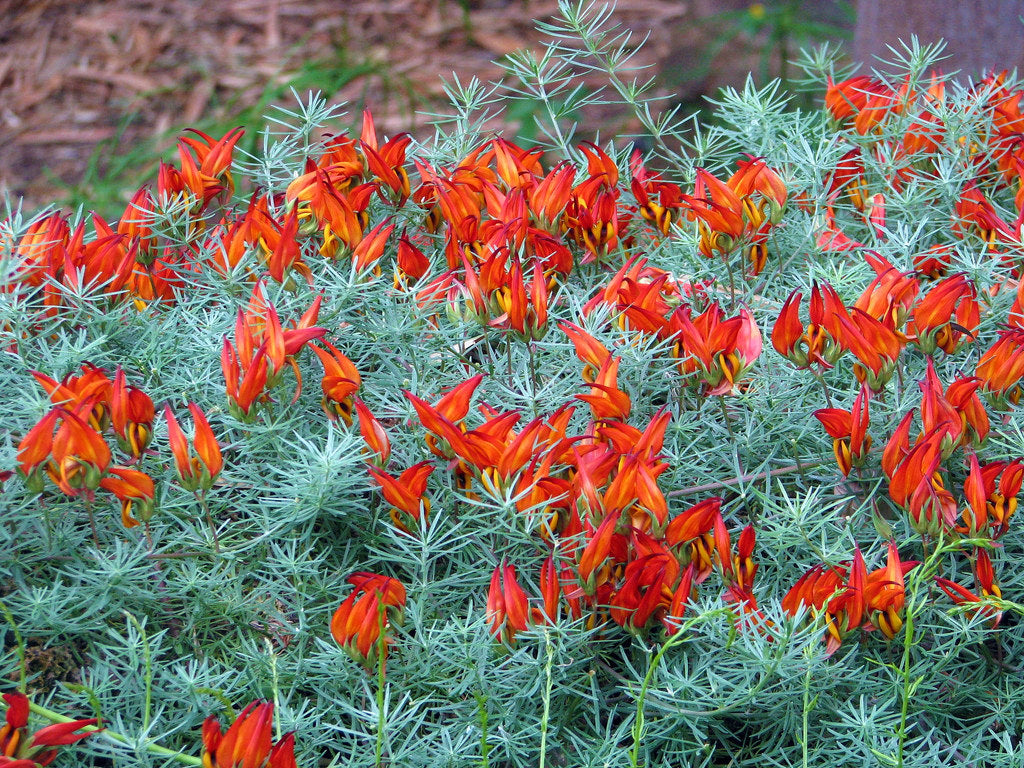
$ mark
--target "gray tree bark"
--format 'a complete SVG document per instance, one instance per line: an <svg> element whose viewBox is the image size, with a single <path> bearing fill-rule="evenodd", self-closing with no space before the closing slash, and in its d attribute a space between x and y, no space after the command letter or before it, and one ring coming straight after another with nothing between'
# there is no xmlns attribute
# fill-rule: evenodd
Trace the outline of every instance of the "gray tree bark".
<svg viewBox="0 0 1024 768"><path fill-rule="evenodd" d="M870 66L879 63L875 57L892 58L886 46L891 45L900 50L898 39L908 41L913 33L923 43L932 43L944 38L947 43L944 55L949 56L937 66L947 74L958 69L966 78L975 78L989 72L1017 68L1024 75L1024 0L857 0L857 14L853 50L855 59Z"/></svg>

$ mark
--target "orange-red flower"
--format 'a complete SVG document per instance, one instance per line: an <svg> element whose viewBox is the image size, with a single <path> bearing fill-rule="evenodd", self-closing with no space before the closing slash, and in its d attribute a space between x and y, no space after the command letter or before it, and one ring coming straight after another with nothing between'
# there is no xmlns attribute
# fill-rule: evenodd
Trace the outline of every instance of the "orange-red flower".
<svg viewBox="0 0 1024 768"><path fill-rule="evenodd" d="M268 270L273 279L289 288L294 289L294 283L289 273L293 270L302 275L308 284L312 285L312 272L302 259L301 250L297 239L299 223L298 212L294 209L278 224L274 223L274 230L270 232L273 243L266 261Z"/></svg>
<svg viewBox="0 0 1024 768"><path fill-rule="evenodd" d="M595 421L603 421L614 420L624 421L629 415L632 405L630 397L618 387L617 374L621 358L609 356L596 374L594 382L587 384L592 389L590 394L579 395L575 397L589 404Z"/></svg>
<svg viewBox="0 0 1024 768"><path fill-rule="evenodd" d="M700 252L709 258L717 253L727 257L742 244L748 246L748 258L753 275L759 274L765 263L767 238L772 225L780 220L787 196L786 187L776 172L767 166L763 159L751 157L746 161L741 161L736 171L725 184L703 169L698 168L694 194L681 196L684 202L698 222Z"/></svg>
<svg viewBox="0 0 1024 768"><path fill-rule="evenodd" d="M894 267L888 260L872 252L867 252L864 259L874 269L876 276L863 292L853 306L880 322L889 330L897 331L903 327L907 315L921 289L913 271L904 273Z"/></svg>
<svg viewBox="0 0 1024 768"><path fill-rule="evenodd" d="M369 461L382 468L388 464L391 450L390 440L382 424L376 419L362 400L357 397L353 397L355 408L358 417L360 433L368 450L372 456Z"/></svg>
<svg viewBox="0 0 1024 768"><path fill-rule="evenodd" d="M839 318L842 329L838 337L838 342L860 360L854 367L854 372L859 381L868 385L873 392L880 392L884 387L895 371L895 365L906 339L884 323L856 307L851 310L850 315Z"/></svg>
<svg viewBox="0 0 1024 768"><path fill-rule="evenodd" d="M422 425L432 434L426 436L425 441L430 451L437 456L450 459L455 457L454 446L460 446L463 441L464 428L460 425L468 412L472 394L483 379L483 375L479 374L456 386L438 400L437 404L433 406L412 393L405 391L405 396L412 404Z"/></svg>
<svg viewBox="0 0 1024 768"><path fill-rule="evenodd" d="M666 544L677 551L682 565L692 564L695 568L694 579L698 584L703 582L713 570L716 553L728 552L729 542L721 537L725 527L720 524L722 499L718 497L711 497L695 504L675 517L667 526L665 533Z"/></svg>
<svg viewBox="0 0 1024 768"><path fill-rule="evenodd" d="M610 575L605 567L606 561L613 556L613 541L616 535L615 530L619 520L619 514L616 510L607 514L589 540L579 557L577 565L577 573L587 595L593 595L599 586L607 582Z"/></svg>
<svg viewBox="0 0 1024 768"><path fill-rule="evenodd" d="M848 476L853 466L860 466L864 461L871 446L871 436L866 433L869 422L869 412L870 390L867 386L862 386L850 411L834 408L818 409L814 414L822 424L826 431L833 439L833 450L840 470L844 476Z"/></svg>
<svg viewBox="0 0 1024 768"><path fill-rule="evenodd" d="M704 393L708 396L732 394L740 389L741 381L762 351L762 336L747 308L741 308L737 316L725 319L724 312L717 303L712 302L703 313L694 317L689 305L682 305L670 316L668 329L676 340L675 356L681 358L680 369L684 375L697 374L704 383Z"/></svg>
<svg viewBox="0 0 1024 768"><path fill-rule="evenodd" d="M680 573L678 561L663 547L652 539L650 543L654 545L651 550L632 559L626 564L622 582L611 598L609 614L614 622L632 631L643 631L653 617L659 618L667 613L672 603Z"/></svg>
<svg viewBox="0 0 1024 768"><path fill-rule="evenodd" d="M997 243L1020 244L1020 239L1013 231L1008 223L1000 217L992 204L979 189L976 181L966 183L954 208L953 232L963 237L973 233L979 235L990 250L995 250Z"/></svg>
<svg viewBox="0 0 1024 768"><path fill-rule="evenodd" d="M146 522L151 518L155 507L153 479L148 475L138 470L124 467L110 467L108 476L100 480L99 486L113 493L121 502L121 516L123 525L128 529L140 525L139 521Z"/></svg>
<svg viewBox="0 0 1024 768"><path fill-rule="evenodd" d="M405 587L397 579L367 572L357 572L348 578L347 582L354 587L353 591L341 604L332 617L330 631L337 643L354 659L370 669L378 662L378 646L382 645L385 656L392 640L385 632L394 623L401 623L406 597Z"/></svg>
<svg viewBox="0 0 1024 768"><path fill-rule="evenodd" d="M1007 530L1018 505L1018 496L1024 483L1024 459L1016 459L1010 462L998 461L981 465L975 455L971 454L968 475L964 483L964 496L968 505L962 512L965 527L958 529L971 535L984 534L989 526L994 529L992 536L999 539Z"/></svg>
<svg viewBox="0 0 1024 768"><path fill-rule="evenodd" d="M134 459L140 459L152 437L152 427L155 416L154 404L149 396L141 390L127 385L124 372L119 365L111 388L110 401L110 418L119 446Z"/></svg>
<svg viewBox="0 0 1024 768"><path fill-rule="evenodd" d="M814 566L791 588L782 601L782 608L791 616L796 615L802 605L809 608L813 616L823 615L826 629L825 635L827 654L831 655L839 648L846 637L861 626L866 608L865 591L867 576L864 560L858 547L851 565L833 569L823 565Z"/></svg>
<svg viewBox="0 0 1024 768"><path fill-rule="evenodd" d="M111 384L104 369L98 368L90 363L86 363L81 366L81 375L68 375L60 383L45 374L35 371L29 372L47 393L52 403L56 405L63 405L74 410L87 399L91 402L91 408L84 413L90 425L98 432L105 430L109 423L109 403L111 396Z"/></svg>
<svg viewBox="0 0 1024 768"><path fill-rule="evenodd" d="M895 542L890 541L888 545L886 566L868 574L865 587L865 610L872 625L879 630L889 639L893 639L903 626L903 617L902 613L905 601L905 575L918 564L914 561L901 562Z"/></svg>
<svg viewBox="0 0 1024 768"><path fill-rule="evenodd" d="M396 478L376 467L367 466L367 470L380 486L382 494L392 506L390 517L397 528L410 535L429 519L430 502L425 494L427 481L434 468L428 461L420 462L405 470Z"/></svg>
<svg viewBox="0 0 1024 768"><path fill-rule="evenodd" d="M379 183L379 189L382 198L396 207L401 207L410 194L410 180L404 167L407 148L413 139L408 133L402 133L379 145L371 113L368 109L363 112L363 125L359 144L366 161L366 166Z"/></svg>
<svg viewBox="0 0 1024 768"><path fill-rule="evenodd" d="M188 146L195 155L199 165L198 169L200 173L207 177L220 181L229 194L235 189L230 173L230 169L234 148L244 132L243 127L237 127L216 141L210 136L195 129L186 129L190 132L196 134L198 139L187 136L179 137L179 150L183 150L181 145Z"/></svg>
<svg viewBox="0 0 1024 768"><path fill-rule="evenodd" d="M977 364L975 374L982 382L984 388L1001 399L1014 403L1019 402L1021 395L1020 379L1024 376L1024 328L1008 328L1001 331L997 340L989 349L982 354Z"/></svg>
<svg viewBox="0 0 1024 768"><path fill-rule="evenodd" d="M410 282L418 281L426 275L430 269L431 263L426 254L411 241L404 230L398 241L394 279L394 286L399 287L405 286Z"/></svg>
<svg viewBox="0 0 1024 768"><path fill-rule="evenodd" d="M61 423L54 435L50 453L52 458L46 469L52 481L67 495L76 496L83 492L94 491L111 461L110 450L103 438L80 414L93 412L92 399L87 399L78 405L77 412L61 407L59 416Z"/></svg>
<svg viewBox="0 0 1024 768"><path fill-rule="evenodd" d="M716 252L727 256L734 248L744 233L743 207L739 196L727 185L703 169L698 168L694 195L684 195L684 201L698 219L700 235L700 250L703 255L710 257Z"/></svg>
<svg viewBox="0 0 1024 768"><path fill-rule="evenodd" d="M939 586L953 601L957 606L976 606L968 611L969 614L976 614L989 619L989 626L994 629L1001 622L1002 612L993 605L991 599L996 596L990 589L987 594L979 595L972 592L965 587L946 578L935 576L935 581ZM985 588L979 584L979 591L985 592ZM990 587L996 586L990 583Z"/></svg>
<svg viewBox="0 0 1024 768"><path fill-rule="evenodd" d="M833 290L823 292L816 283L812 289L810 305L810 323L805 327L799 317L799 309L803 294L795 289L785 300L772 331L771 339L774 348L799 368L809 368L812 364L824 369L831 368L833 363L843 351L822 325L826 312L830 318L837 318L835 310L841 308L839 317L847 311Z"/></svg>
<svg viewBox="0 0 1024 768"><path fill-rule="evenodd" d="M222 732L219 720L214 716L209 717L203 722L202 737L204 746L202 759L204 768L296 768L294 753L294 733L288 733L274 745L272 737L273 702L254 701L245 708L228 728L226 732Z"/></svg>
<svg viewBox="0 0 1024 768"><path fill-rule="evenodd" d="M940 471L942 457L942 443L945 433L940 427L920 437L911 448L906 437L910 419L905 418L891 439L883 455L883 469L890 478L889 493L893 501L910 513L912 527L921 534L937 535L940 530L953 527L957 514L957 505L951 494L945 487Z"/></svg>
<svg viewBox="0 0 1024 768"><path fill-rule="evenodd" d="M80 733L74 732L97 725L97 718L75 720L48 726L30 734L28 727L28 718L30 710L30 700L20 691L2 694L7 706L4 725L0 727L0 765L4 768L36 768L49 765L55 760L60 746L69 745L86 738L103 729L96 728Z"/></svg>
<svg viewBox="0 0 1024 768"><path fill-rule="evenodd" d="M20 472L24 478L27 486L31 491L38 493L43 490L45 464L52 450L54 433L61 410L59 406L55 406L42 417L25 435L18 445L17 458Z"/></svg>
<svg viewBox="0 0 1024 768"><path fill-rule="evenodd" d="M370 269L379 275L379 267L377 263L383 255L386 244L396 226L389 217L383 221L362 237L358 244L353 248L352 257L356 273L360 274Z"/></svg>
<svg viewBox="0 0 1024 768"><path fill-rule="evenodd" d="M544 615L538 608L530 606L524 591L517 581L515 568L503 559L492 573L486 604L486 617L489 623L492 636L500 638L503 643L512 644L517 632L526 630L530 623L543 623L545 619Z"/></svg>
<svg viewBox="0 0 1024 768"><path fill-rule="evenodd" d="M965 340L973 340L980 318L975 289L965 275L960 274L941 280L914 308L911 325L907 329L907 335L913 337L923 352L930 355L937 349L942 349L947 355L955 352Z"/></svg>
<svg viewBox="0 0 1024 768"><path fill-rule="evenodd" d="M631 189L637 202L638 209L644 219L652 224L662 235L668 235L673 221L678 215L683 203L681 190L678 185L663 181L660 174L649 172L644 166L639 150L634 150L630 160L630 167L633 177L631 184Z"/></svg>
<svg viewBox="0 0 1024 768"><path fill-rule="evenodd" d="M727 580L738 592L749 594L752 586L753 578L758 568L757 563L751 559L756 542L756 533L754 527L748 524L741 533L737 543L736 554L732 557L731 566Z"/></svg>
<svg viewBox="0 0 1024 768"><path fill-rule="evenodd" d="M891 93L891 88L879 80L868 76L860 75L835 83L829 76L825 98L825 107L837 121L843 121L858 114L867 105L869 98L877 94L885 95Z"/></svg>
<svg viewBox="0 0 1024 768"><path fill-rule="evenodd" d="M361 384L361 376L351 360L329 342L322 341L327 350L322 349L314 343L311 347L324 366L324 374L321 383L323 393L322 408L331 420L342 419L347 425L351 425L354 405L353 396Z"/></svg>
<svg viewBox="0 0 1024 768"><path fill-rule="evenodd" d="M195 428L193 443L197 455L192 455L186 438L169 405L165 405L164 413L168 429L168 438L180 480L183 487L190 491L201 489L205 491L211 488L223 467L223 462L219 445L202 410L194 403L189 403L188 407L192 414Z"/></svg>
<svg viewBox="0 0 1024 768"><path fill-rule="evenodd" d="M573 343L577 356L586 364L581 375L586 383L593 383L596 379L598 373L610 356L609 350L599 341L583 329L573 324L563 321L558 324Z"/></svg>

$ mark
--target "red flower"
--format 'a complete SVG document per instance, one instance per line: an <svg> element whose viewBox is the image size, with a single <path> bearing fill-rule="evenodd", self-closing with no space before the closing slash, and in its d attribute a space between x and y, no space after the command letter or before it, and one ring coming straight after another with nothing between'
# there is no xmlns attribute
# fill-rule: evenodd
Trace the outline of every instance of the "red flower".
<svg viewBox="0 0 1024 768"><path fill-rule="evenodd" d="M381 467L386 466L390 456L391 447L389 438L383 426L373 415L363 401L358 398L354 398L355 409L359 419L359 430L368 450L372 455L371 462Z"/></svg>
<svg viewBox="0 0 1024 768"><path fill-rule="evenodd" d="M110 418L119 446L135 459L139 459L151 440L155 411L153 403L149 396L141 390L127 385L123 370L119 366L111 389L110 402Z"/></svg>
<svg viewBox="0 0 1024 768"><path fill-rule="evenodd" d="M905 600L905 575L918 564L913 561L901 562L895 543L891 540L888 545L887 565L867 575L865 590L865 609L873 626L878 629L889 639L893 639L903 626L902 612Z"/></svg>
<svg viewBox="0 0 1024 768"><path fill-rule="evenodd" d="M221 726L216 716L210 716L204 721L202 729L204 768L296 768L294 753L294 733L288 733L275 745L272 740L272 726L273 702L254 701L243 710L225 732L221 732Z"/></svg>
<svg viewBox="0 0 1024 768"><path fill-rule="evenodd" d="M109 471L111 475L100 480L99 486L113 493L121 502L121 514L123 526L130 528L140 525L137 517L146 522L150 519L154 511L154 484L152 478L144 472L126 467L111 467Z"/></svg>
<svg viewBox="0 0 1024 768"><path fill-rule="evenodd" d="M732 567L729 581L740 593L749 593L752 586L753 579L758 567L757 563L753 561L752 556L756 541L755 530L752 525L747 525L742 531L738 540L736 554L732 559Z"/></svg>
<svg viewBox="0 0 1024 768"><path fill-rule="evenodd" d="M613 541L616 535L615 530L619 520L619 513L614 511L606 515L598 527L593 533L578 559L577 572L585 593L592 596L598 587L607 582L609 575L604 567L606 562L613 554Z"/></svg>
<svg viewBox="0 0 1024 768"><path fill-rule="evenodd" d="M1024 328L1008 328L1001 331L997 340L980 358L976 368L976 375L982 382L985 389L1003 399L1015 403L1019 401L1021 394L1019 383L1024 374Z"/></svg>
<svg viewBox="0 0 1024 768"><path fill-rule="evenodd" d="M866 434L869 423L869 412L870 391L866 386L862 386L850 411L832 408L820 409L814 413L833 440L833 450L840 470L844 476L848 476L853 466L861 466L871 446L871 436Z"/></svg>
<svg viewBox="0 0 1024 768"><path fill-rule="evenodd" d="M909 446L908 434L911 414L907 414L892 437L883 454L882 465L890 480L889 489L890 496L896 504L909 511L913 529L923 534L936 535L941 529L954 527L957 514L957 505L949 491L945 487L939 470L942 459L942 441L945 433L939 428L920 437L913 447Z"/></svg>
<svg viewBox="0 0 1024 768"><path fill-rule="evenodd" d="M837 121L843 121L858 114L866 105L870 97L877 94L888 94L892 91L886 84L872 77L861 75L836 83L829 76L825 98L825 107Z"/></svg>
<svg viewBox="0 0 1024 768"><path fill-rule="evenodd" d="M827 654L831 655L838 649L844 639L861 625L866 608L864 592L867 580L866 568L859 547L849 568L832 568L822 565L814 566L791 588L782 601L782 608L791 616L796 614L801 606L809 608L813 616L824 615L826 631Z"/></svg>
<svg viewBox="0 0 1024 768"><path fill-rule="evenodd" d="M507 644L513 643L516 632L527 630L530 623L543 623L545 617L539 609L530 607L525 593L516 578L515 568L504 560L494 569L490 583L486 605L486 615L491 627L491 634Z"/></svg>
<svg viewBox="0 0 1024 768"><path fill-rule="evenodd" d="M676 356L681 358L680 369L683 374L698 374L704 383L704 393L708 396L732 394L739 390L739 384L762 350L762 336L747 308L741 308L737 316L725 319L724 313L717 303L711 303L705 311L693 318L689 305L680 306L670 317L668 327L677 341Z"/></svg>
<svg viewBox="0 0 1024 768"><path fill-rule="evenodd" d="M675 517L668 525L665 532L665 540L668 546L679 551L679 557L682 565L691 565L695 567L694 579L698 584L703 582L713 570L715 552L728 551L728 541L721 540L724 527L717 522L721 519L721 497L712 497L695 504Z"/></svg>
<svg viewBox="0 0 1024 768"><path fill-rule="evenodd" d="M397 579L373 573L358 572L348 578L348 583L354 587L353 591L341 604L332 617L330 628L332 636L349 655L370 670L377 661L378 647L383 636L384 654L392 640L385 632L393 622L400 623L406 599L406 589Z"/></svg>
<svg viewBox="0 0 1024 768"><path fill-rule="evenodd" d="M437 401L436 405L432 406L409 392L404 393L414 407L422 425L434 435L427 435L426 443L431 452L440 457L450 458L454 456L449 446L461 444L463 432L459 424L468 413L472 395L483 379L483 374L479 374L456 386ZM442 448L436 438L441 438L449 445Z"/></svg>
<svg viewBox="0 0 1024 768"><path fill-rule="evenodd" d="M916 337L916 342L925 354L932 354L938 348L951 355L966 339L973 340L980 318L975 288L963 274L953 276L941 281L918 303L913 312L912 323L907 330L908 336Z"/></svg>
<svg viewBox="0 0 1024 768"><path fill-rule="evenodd" d="M660 549L635 557L626 565L622 583L611 598L610 617L619 625L634 631L644 630L653 616L665 615L671 605L676 584L680 574L679 563L666 550Z"/></svg>
<svg viewBox="0 0 1024 768"><path fill-rule="evenodd" d="M795 290L785 300L773 329L771 339L774 348L799 368L809 368L813 363L824 369L832 368L832 361L842 352L816 318L824 313L823 302L819 288L816 284L811 291L811 322L805 327L799 317L799 309L803 294ZM830 299L833 294L826 294Z"/></svg>
<svg viewBox="0 0 1024 768"><path fill-rule="evenodd" d="M371 268L376 274L380 271L377 263L384 253L385 246L395 227L388 218L384 220L362 238L353 250L352 257L356 272L361 273Z"/></svg>
<svg viewBox="0 0 1024 768"><path fill-rule="evenodd" d="M578 358L586 364L583 370L582 376L585 382L592 383L596 380L597 374L611 355L608 349L599 341L581 328L568 322L559 322L559 327L563 330L573 343Z"/></svg>
<svg viewBox="0 0 1024 768"><path fill-rule="evenodd" d="M991 592L987 595L980 596L972 592L965 587L948 579L936 576L935 581L939 586L953 601L957 606L978 606L967 613L972 614L976 613L981 616L989 618L989 626L994 629L1001 621L1002 611L994 607L986 597L990 598L995 595Z"/></svg>
<svg viewBox="0 0 1024 768"><path fill-rule="evenodd" d="M354 405L353 396L361 384L360 374L349 358L328 342L322 341L329 351L325 350L314 344L311 347L324 366L324 374L321 384L323 393L322 408L331 420L335 420L340 417L347 425L351 425Z"/></svg>
<svg viewBox="0 0 1024 768"><path fill-rule="evenodd" d="M167 422L169 442L182 486L187 490L194 491L198 489L209 490L212 486L223 467L223 463L219 445L202 410L195 403L189 403L189 409L192 414L195 428L193 443L197 456L192 456L187 440L171 410L169 405L165 405L164 413Z"/></svg>
<svg viewBox="0 0 1024 768"><path fill-rule="evenodd" d="M54 432L61 410L59 406L55 406L49 411L27 432L18 445L17 457L20 471L24 478L27 486L32 492L39 493L43 491L45 463L49 457L52 449Z"/></svg>
<svg viewBox="0 0 1024 768"><path fill-rule="evenodd" d="M94 491L111 460L110 450L103 438L80 414L95 412L91 398L79 404L77 412L63 408L59 409L61 424L54 435L51 451L51 460L46 469L51 479L67 495L76 496L85 491Z"/></svg>
<svg viewBox="0 0 1024 768"><path fill-rule="evenodd" d="M613 357L609 356L599 370L593 383L589 383L591 394L577 395L577 399L582 400L590 405L593 418L597 422L613 420L624 421L628 416L631 410L632 404L628 394L619 389L617 379L618 368L621 361L620 357Z"/></svg>
<svg viewBox="0 0 1024 768"><path fill-rule="evenodd" d="M409 467L397 478L373 466L367 466L367 470L380 486L382 494L392 506L390 516L396 527L409 535L428 520L430 509L430 501L425 495L427 480L434 468L429 462L425 461Z"/></svg>
<svg viewBox="0 0 1024 768"><path fill-rule="evenodd" d="M94 729L81 733L74 732L97 724L97 718L77 720L47 726L33 733L28 732L28 720L30 705L28 698L19 691L2 695L7 707L5 722L0 729L0 765L4 768L35 768L49 765L57 757L57 747L72 744L88 737L102 729Z"/></svg>

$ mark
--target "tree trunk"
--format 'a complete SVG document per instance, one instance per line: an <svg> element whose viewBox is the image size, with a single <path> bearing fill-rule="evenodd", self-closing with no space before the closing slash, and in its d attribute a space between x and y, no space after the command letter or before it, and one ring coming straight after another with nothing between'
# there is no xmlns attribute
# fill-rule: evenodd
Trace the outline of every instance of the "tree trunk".
<svg viewBox="0 0 1024 768"><path fill-rule="evenodd" d="M954 2L941 2L937 0L857 0L857 14L853 50L855 60L876 67L878 58L891 59L892 55L887 46L902 50L898 40L909 42L911 35L916 35L922 44L933 43L941 39L946 40L945 57L937 67L947 73L958 70L967 78L975 78L988 72L1015 68L1024 71L1024 0L958 0Z"/></svg>

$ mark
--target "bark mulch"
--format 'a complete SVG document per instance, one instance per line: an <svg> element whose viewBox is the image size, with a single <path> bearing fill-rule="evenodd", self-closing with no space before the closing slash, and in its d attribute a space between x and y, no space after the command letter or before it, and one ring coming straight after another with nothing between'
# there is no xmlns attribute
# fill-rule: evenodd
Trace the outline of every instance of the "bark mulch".
<svg viewBox="0 0 1024 768"><path fill-rule="evenodd" d="M33 211L55 200L79 199L90 208L90 192L99 177L130 161L132 148L149 141L151 158L173 147L177 132L187 126L219 121L228 126L245 110L287 92L286 86L323 89L332 102L347 102L354 121L365 105L372 108L379 132L390 135L406 130L422 135L430 129L422 113L444 105L441 76L493 80L503 76L497 59L522 48L538 48L541 37L534 22L551 19L558 5L551 0L0 0L0 194L24 197L26 210ZM641 39L649 37L639 60L664 77L666 95L681 97L708 91L755 66L758 41L745 40L720 61L713 78L683 84L680 73L695 65L711 31L696 20L728 7L745 8L743 0L619 0L613 19ZM604 132L623 129L620 115L607 111L587 116L587 125L606 125ZM131 180L117 193L127 200L139 180Z"/></svg>

